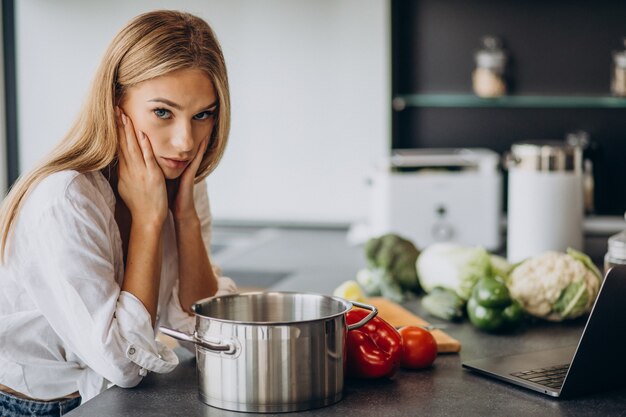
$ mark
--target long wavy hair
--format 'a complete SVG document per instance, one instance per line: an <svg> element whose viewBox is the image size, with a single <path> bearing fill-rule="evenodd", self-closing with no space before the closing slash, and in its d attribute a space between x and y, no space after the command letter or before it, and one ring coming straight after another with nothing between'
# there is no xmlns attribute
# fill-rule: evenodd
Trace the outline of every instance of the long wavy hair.
<svg viewBox="0 0 626 417"><path fill-rule="evenodd" d="M196 182L206 177L219 163L226 145L230 127L230 100L227 73L222 51L214 33L207 23L200 18L184 12L160 10L146 13L136 17L117 33L105 53L98 68L85 104L73 125L57 147L35 168L18 179L2 203L0 210L0 264L4 261L5 252L15 219L29 191L44 178L59 171L72 170L82 173L98 171L115 164L118 156L118 137L115 110L128 88L144 81L182 69L198 69L203 71L212 82L217 95L218 106L215 123L211 138L196 175Z"/></svg>

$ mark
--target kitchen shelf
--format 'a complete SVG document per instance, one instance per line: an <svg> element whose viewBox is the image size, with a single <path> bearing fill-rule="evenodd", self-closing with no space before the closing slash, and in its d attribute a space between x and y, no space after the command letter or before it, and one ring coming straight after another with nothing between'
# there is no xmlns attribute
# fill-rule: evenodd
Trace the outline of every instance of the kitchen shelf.
<svg viewBox="0 0 626 417"><path fill-rule="evenodd" d="M401 111L409 107L420 108L554 108L558 109L569 108L599 108L603 109L612 108L626 108L626 98L607 96L575 95L512 95L495 98L482 98L472 94L406 94L395 96L392 103L394 110Z"/></svg>

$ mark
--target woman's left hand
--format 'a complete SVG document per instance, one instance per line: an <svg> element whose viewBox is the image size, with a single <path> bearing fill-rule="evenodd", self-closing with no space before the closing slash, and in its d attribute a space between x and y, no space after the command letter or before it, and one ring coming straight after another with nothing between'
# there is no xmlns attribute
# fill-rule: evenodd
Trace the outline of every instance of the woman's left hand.
<svg viewBox="0 0 626 417"><path fill-rule="evenodd" d="M208 145L208 137L201 142L197 153L192 161L183 172L179 179L178 188L172 209L172 211L175 221L178 221L190 219L197 219L197 213L195 207L193 194L196 174Z"/></svg>

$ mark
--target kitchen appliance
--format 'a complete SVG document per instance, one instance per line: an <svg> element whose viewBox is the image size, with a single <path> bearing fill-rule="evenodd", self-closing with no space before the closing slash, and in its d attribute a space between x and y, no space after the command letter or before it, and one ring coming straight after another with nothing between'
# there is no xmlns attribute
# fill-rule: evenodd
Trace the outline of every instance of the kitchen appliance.
<svg viewBox="0 0 626 417"><path fill-rule="evenodd" d="M490 250L497 250L501 244L501 233L500 229L502 184L501 174L498 167L500 158L498 154L488 149L441 149L431 148L427 149L396 150L371 176L371 195L369 222L369 231L372 236L393 232L410 239L420 248L435 242L447 241L470 245L480 245Z"/></svg>
<svg viewBox="0 0 626 417"><path fill-rule="evenodd" d="M565 251L568 247L583 250L583 219L584 211L583 194L582 149L562 141L527 141L513 144L506 164L509 172L508 183L507 257L510 262L518 262L548 250Z"/></svg>
<svg viewBox="0 0 626 417"><path fill-rule="evenodd" d="M164 334L196 344L196 352L200 399L210 406L235 411L269 413L295 411L331 405L342 398L344 379L344 355L347 332L364 325L377 314L376 308L366 304L323 295L283 292L255 292L222 296L199 301L191 307L196 316L196 328L193 335L160 326ZM362 321L351 325L346 325L345 314L354 306L372 310Z"/></svg>

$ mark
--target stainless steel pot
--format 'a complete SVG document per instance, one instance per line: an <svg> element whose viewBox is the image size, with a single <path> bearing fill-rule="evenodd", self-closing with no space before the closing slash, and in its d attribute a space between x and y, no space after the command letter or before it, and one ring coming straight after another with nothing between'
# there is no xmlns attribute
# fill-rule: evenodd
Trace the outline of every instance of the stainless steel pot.
<svg viewBox="0 0 626 417"><path fill-rule="evenodd" d="M284 292L256 292L223 296L199 301L191 307L196 314L196 328L193 335L163 327L159 329L167 335L196 344L196 351L200 399L208 405L229 410L262 413L295 411L326 406L342 399L344 379L344 357L347 332L364 325L377 314L376 307L325 295ZM370 310L370 314L357 324L346 325L345 314L353 305Z"/></svg>

